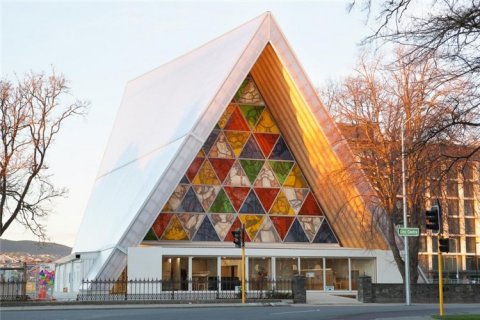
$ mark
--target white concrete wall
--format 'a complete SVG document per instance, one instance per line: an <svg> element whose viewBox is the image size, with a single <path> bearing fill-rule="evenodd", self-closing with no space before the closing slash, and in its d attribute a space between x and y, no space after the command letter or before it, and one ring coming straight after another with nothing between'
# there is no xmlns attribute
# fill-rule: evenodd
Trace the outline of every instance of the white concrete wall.
<svg viewBox="0 0 480 320"><path fill-rule="evenodd" d="M145 278L154 279L162 279L162 258L163 248L159 247L132 247L128 249L128 264L127 273L129 279L141 279Z"/></svg>

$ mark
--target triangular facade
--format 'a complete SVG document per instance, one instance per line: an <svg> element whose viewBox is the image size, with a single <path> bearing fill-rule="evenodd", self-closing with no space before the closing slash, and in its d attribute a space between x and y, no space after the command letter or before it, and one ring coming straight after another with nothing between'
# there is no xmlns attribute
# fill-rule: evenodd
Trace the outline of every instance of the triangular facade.
<svg viewBox="0 0 480 320"><path fill-rule="evenodd" d="M207 140L187 170L186 179L182 179L160 213L144 241L152 241L152 231L158 239L166 239L192 241L222 241L225 237L225 221L234 221L238 216L241 220L256 222L246 225L246 230L249 235L255 234L251 241L258 242L284 242L338 243L320 206L290 150L276 122L251 76L247 76L208 137L216 137L215 141ZM245 186L230 186L228 181L240 181L243 171L239 173L237 168L232 165L236 162L243 163L244 171L249 173L249 184ZM301 224L297 218L287 229L287 237L277 235L285 233L285 225L278 222L285 216L302 217ZM251 228L258 228L256 221L263 221L258 233ZM318 221L321 217L324 221L321 229ZM165 223L170 223L173 228L164 228ZM271 217L276 217L276 224L271 222ZM223 214L223 219L218 219L219 214ZM330 236L335 240L327 242ZM179 207L171 203L180 203ZM185 223L178 224L177 219ZM318 235L319 231L325 234Z"/></svg>
<svg viewBox="0 0 480 320"><path fill-rule="evenodd" d="M352 163L351 152L320 100L270 13L266 13L230 32L179 58L132 81L128 84L86 213L73 252L96 252L86 278L113 278L118 276L126 264L127 249L146 241L207 241L220 243L231 240L230 232L241 223L246 224L248 239L258 245L262 243L305 243L312 246L334 244L352 248L387 248L384 240L375 228L371 228L372 217L362 197L372 192L361 172L352 170L357 185L338 181L337 171Z"/></svg>

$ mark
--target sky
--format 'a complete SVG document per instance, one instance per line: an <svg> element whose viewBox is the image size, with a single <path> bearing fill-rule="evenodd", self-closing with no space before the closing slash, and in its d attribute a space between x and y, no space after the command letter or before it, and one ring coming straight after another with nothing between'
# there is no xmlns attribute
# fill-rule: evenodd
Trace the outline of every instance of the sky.
<svg viewBox="0 0 480 320"><path fill-rule="evenodd" d="M366 14L359 11L347 12L348 1L230 1L193 2L137 1L60 1L54 2L32 1L10 1L0 0L0 77L12 80L22 77L26 72L49 72L54 68L57 73L62 73L70 82L71 92L75 98L90 101L89 113L84 117L72 118L62 129L47 157L53 182L59 187L65 187L69 190L68 197L55 200L51 215L45 220L49 241L73 246L75 239L115 118L127 81L147 72L267 11L271 11L286 36L314 86L322 86L330 79L339 79L352 73L360 50L359 42L373 31L366 25ZM14 240L37 239L20 225L13 225L2 238Z"/></svg>

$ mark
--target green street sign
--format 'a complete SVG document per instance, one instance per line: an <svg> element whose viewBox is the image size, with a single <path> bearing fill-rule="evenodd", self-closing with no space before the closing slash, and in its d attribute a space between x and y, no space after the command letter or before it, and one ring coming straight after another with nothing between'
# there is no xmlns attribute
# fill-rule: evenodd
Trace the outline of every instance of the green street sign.
<svg viewBox="0 0 480 320"><path fill-rule="evenodd" d="M418 237L419 235L419 228L412 227L408 228L409 227L405 228L401 227L403 228L398 228L398 234L401 236L414 237Z"/></svg>

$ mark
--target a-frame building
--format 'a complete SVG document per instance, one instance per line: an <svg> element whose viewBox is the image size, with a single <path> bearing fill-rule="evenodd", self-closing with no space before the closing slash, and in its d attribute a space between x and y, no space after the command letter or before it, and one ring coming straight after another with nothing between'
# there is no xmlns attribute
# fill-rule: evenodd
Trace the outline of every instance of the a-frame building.
<svg viewBox="0 0 480 320"><path fill-rule="evenodd" d="M206 273L219 277L235 272L236 260L239 254L231 242L231 231L242 223L246 225L249 243L247 249L250 270L266 269L268 276L279 278L287 265L290 273L302 273L311 278L322 276L322 285L310 288L321 290L329 289L354 290L354 274L372 274L375 281L401 281L378 225L379 217L373 218L365 200L373 191L359 169L354 166L351 152L271 14L266 13L182 56L129 82L83 219L72 255L59 266L67 268L70 263L78 274L77 278L117 278L127 265L129 277L190 277ZM348 284L337 288L329 283L328 269L334 274L342 273ZM73 292L79 286L71 282Z"/></svg>

